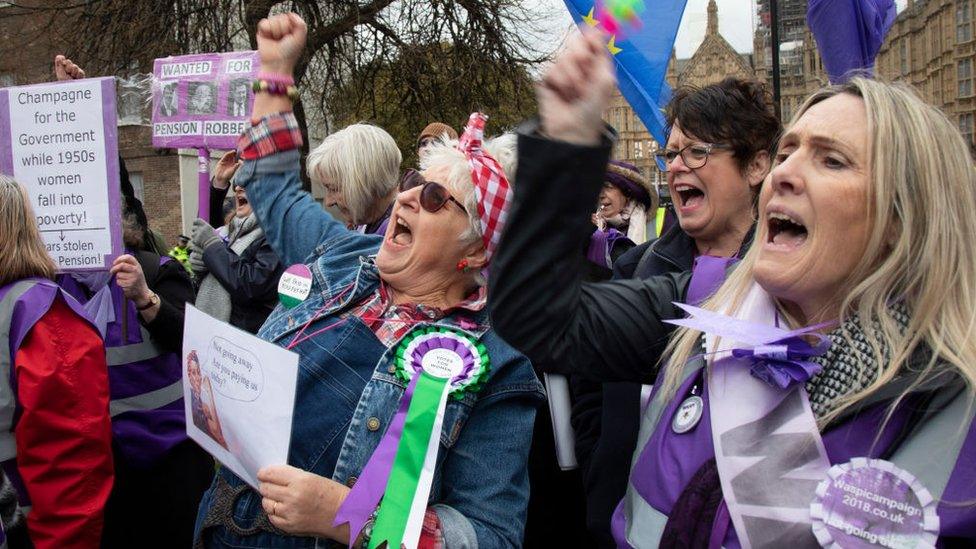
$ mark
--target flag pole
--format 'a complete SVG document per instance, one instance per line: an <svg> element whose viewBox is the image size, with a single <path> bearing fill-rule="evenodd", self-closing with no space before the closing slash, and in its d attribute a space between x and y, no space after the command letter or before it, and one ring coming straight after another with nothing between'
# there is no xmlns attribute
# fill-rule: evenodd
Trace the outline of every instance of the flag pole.
<svg viewBox="0 0 976 549"><path fill-rule="evenodd" d="M778 4L777 0L769 0L770 18L770 25L771 33L770 38L772 69L772 81L774 110L777 118L781 118L780 70L780 61L778 8Z"/></svg>

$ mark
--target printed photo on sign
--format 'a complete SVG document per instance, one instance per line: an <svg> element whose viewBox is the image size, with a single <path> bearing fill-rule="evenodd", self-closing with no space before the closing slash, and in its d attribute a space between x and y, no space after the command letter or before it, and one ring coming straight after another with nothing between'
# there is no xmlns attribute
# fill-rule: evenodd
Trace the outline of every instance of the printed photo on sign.
<svg viewBox="0 0 976 549"><path fill-rule="evenodd" d="M190 350L186 360L186 368L184 377L190 384L190 407L192 411L192 420L195 427L207 435L221 446L227 450L226 441L223 436L215 400L213 394L212 384L209 376L204 376L201 369L197 350Z"/></svg>
<svg viewBox="0 0 976 549"><path fill-rule="evenodd" d="M162 86L162 99L160 105L160 112L163 117L171 117L177 115L179 111L178 82L170 82Z"/></svg>
<svg viewBox="0 0 976 549"><path fill-rule="evenodd" d="M60 272L106 270L122 251L121 212L116 114L116 86L113 78L94 78L0 89L0 173L9 174L26 189L34 211L36 222L47 250Z"/></svg>
<svg viewBox="0 0 976 549"><path fill-rule="evenodd" d="M187 109L188 114L210 114L215 113L217 93L215 84L206 82L190 82L187 86L189 99Z"/></svg>
<svg viewBox="0 0 976 549"><path fill-rule="evenodd" d="M256 472L263 466L287 463L298 370L298 355L213 318L191 306L187 306L184 336L183 359L185 377L184 392L187 435L251 486L257 487Z"/></svg>
<svg viewBox="0 0 976 549"><path fill-rule="evenodd" d="M156 59L153 66L152 113L152 145L157 148L187 148L232 149L249 120L254 96L249 90L259 70L257 54L252 51L197 54Z"/></svg>
<svg viewBox="0 0 976 549"><path fill-rule="evenodd" d="M238 79L230 81L230 89L227 102L227 115L235 117L247 116L249 95L250 83L247 79Z"/></svg>

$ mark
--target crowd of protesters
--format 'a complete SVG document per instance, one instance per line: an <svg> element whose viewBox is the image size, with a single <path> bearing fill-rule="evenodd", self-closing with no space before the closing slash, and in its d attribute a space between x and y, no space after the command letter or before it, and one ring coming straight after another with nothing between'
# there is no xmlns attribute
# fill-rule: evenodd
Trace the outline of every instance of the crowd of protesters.
<svg viewBox="0 0 976 549"><path fill-rule="evenodd" d="M967 546L976 539L976 171L964 138L942 112L922 102L909 87L861 77L813 93L786 125L777 120L763 84L735 78L675 91L665 111L669 137L657 155L668 184L661 193L636 166L609 159L617 134L602 119L616 82L603 37L588 30L562 52L537 85L539 115L512 132L485 139L486 115L476 112L461 126L432 122L416 138L419 169L406 169L394 138L377 126L356 123L334 133L302 158L302 136L284 85L256 85L251 125L217 164L211 184L208 219L196 219L179 244L166 252L120 162L124 253L103 273L58 273L42 242L25 186L0 174L0 357L0 547L377 547L373 532L384 531L382 505L359 521L341 519L389 430L394 430L416 385L402 375L402 342L433 331L470 343L484 366L444 406L429 496L422 501L417 547L771 547L897 543L889 546ZM195 352L181 365L186 304L300 356L287 462L262 468L255 489L187 438L185 405L198 425L207 421L206 399L184 405L184 381L200 392L200 364ZM295 13L261 20L256 34L263 78L288 84L305 45L306 25ZM278 281L289 265L307 265L313 277L308 298L289 308L279 304ZM555 424L562 413L570 416L578 470L562 472L556 446L567 443ZM80 67L58 55L54 73L63 80L86 77ZM324 202L301 189L302 163ZM671 196L663 227L658 224L661 195Z"/></svg>

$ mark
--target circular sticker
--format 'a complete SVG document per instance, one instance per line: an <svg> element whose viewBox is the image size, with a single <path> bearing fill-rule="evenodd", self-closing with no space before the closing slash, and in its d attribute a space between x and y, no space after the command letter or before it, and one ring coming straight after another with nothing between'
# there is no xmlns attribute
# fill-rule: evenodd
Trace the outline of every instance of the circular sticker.
<svg viewBox="0 0 976 549"><path fill-rule="evenodd" d="M672 425L673 432L677 434L682 434L687 432L694 428L699 422L702 416L704 408L704 404L701 397L693 395L684 400L678 408L673 418Z"/></svg>
<svg viewBox="0 0 976 549"><path fill-rule="evenodd" d="M425 372L437 377L451 379L460 374L464 368L464 359L456 352L452 350L440 348L435 348L426 352L421 359L421 366Z"/></svg>
<svg viewBox="0 0 976 549"><path fill-rule="evenodd" d="M936 504L928 490L910 473L885 460L864 458L856 458L847 463L834 466L828 470L828 477L818 485L815 498L810 508L813 532L820 544L825 547L855 548L859 547L924 548L935 547L940 527Z"/></svg>
<svg viewBox="0 0 976 549"><path fill-rule="evenodd" d="M305 264L295 264L286 269L279 280L278 289L279 301L288 308L293 308L307 298L311 290L312 282L312 275L310 270Z"/></svg>

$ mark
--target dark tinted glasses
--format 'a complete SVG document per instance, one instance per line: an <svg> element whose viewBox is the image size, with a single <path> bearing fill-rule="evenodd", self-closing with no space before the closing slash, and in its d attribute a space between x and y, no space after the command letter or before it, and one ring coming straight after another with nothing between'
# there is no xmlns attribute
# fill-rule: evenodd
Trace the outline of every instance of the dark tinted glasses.
<svg viewBox="0 0 976 549"><path fill-rule="evenodd" d="M419 186L421 187L420 200L421 207L428 212L435 213L441 209L450 201L457 205L462 211L466 213L464 206L451 195L447 188L437 182L427 181L420 173L411 169L406 171L400 182L399 191L404 192Z"/></svg>

